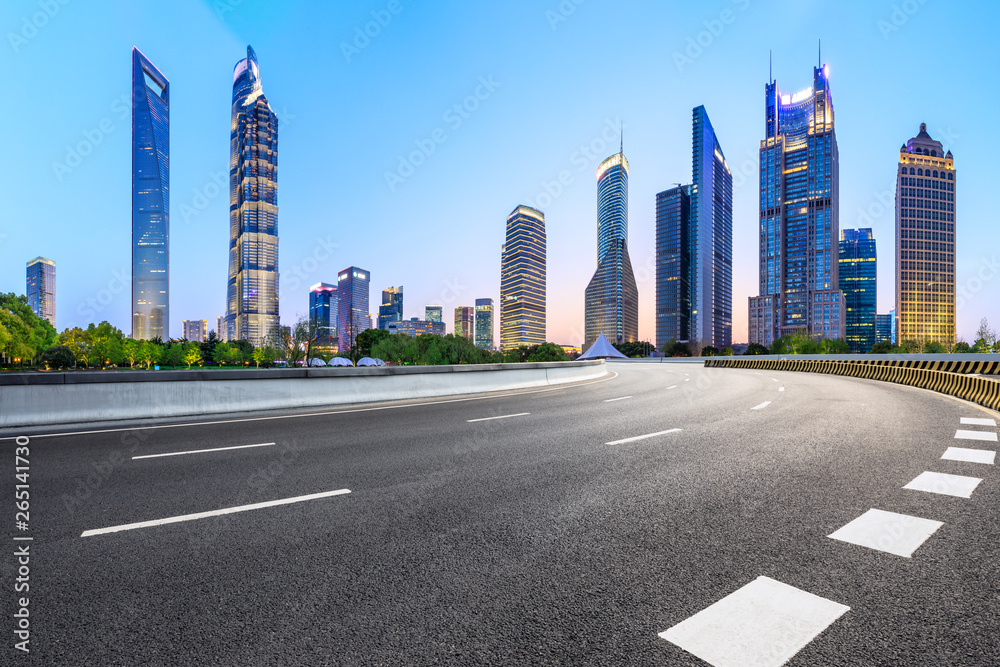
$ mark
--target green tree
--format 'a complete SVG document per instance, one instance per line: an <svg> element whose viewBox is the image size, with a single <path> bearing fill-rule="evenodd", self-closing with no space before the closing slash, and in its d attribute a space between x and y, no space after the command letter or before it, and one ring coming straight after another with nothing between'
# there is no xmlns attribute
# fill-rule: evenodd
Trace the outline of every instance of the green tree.
<svg viewBox="0 0 1000 667"><path fill-rule="evenodd" d="M215 351L219 341L216 333L214 330L209 332L207 340L200 343L203 359L217 361L215 355Z"/></svg>
<svg viewBox="0 0 1000 667"><path fill-rule="evenodd" d="M89 359L90 365L103 368L110 365L120 365L123 360L123 348L124 334L105 320L98 325L90 324L87 330L91 344Z"/></svg>
<svg viewBox="0 0 1000 667"><path fill-rule="evenodd" d="M184 343L184 356L183 360L187 365L189 371L192 365L202 363L202 353L200 344L196 342Z"/></svg>
<svg viewBox="0 0 1000 667"><path fill-rule="evenodd" d="M956 353L961 354L965 353L969 353L973 350L967 342L959 340L952 348L952 353Z"/></svg>
<svg viewBox="0 0 1000 667"><path fill-rule="evenodd" d="M663 352L666 357L691 357L691 352L690 348L687 344L674 340L672 340L667 342L664 346Z"/></svg>
<svg viewBox="0 0 1000 667"><path fill-rule="evenodd" d="M870 354L887 354L891 352L893 348L893 346L891 342L887 340L883 340L878 342L873 345L870 351Z"/></svg>
<svg viewBox="0 0 1000 667"><path fill-rule="evenodd" d="M759 343L754 342L749 344L745 353L745 355L765 355L769 353L769 349Z"/></svg>
<svg viewBox="0 0 1000 667"><path fill-rule="evenodd" d="M537 346L526 358L526 362L543 362L568 361L568 357L562 347L553 343L546 342Z"/></svg>
<svg viewBox="0 0 1000 667"><path fill-rule="evenodd" d="M12 293L2 293L0 297L0 326L3 332L0 336L0 352L8 362L14 360L21 365L32 364L38 360L42 351L54 345L59 337L47 319L39 317L31 308L25 295L16 295Z"/></svg>
<svg viewBox="0 0 1000 667"><path fill-rule="evenodd" d="M368 357L372 356L372 350L378 343L386 339L391 335L389 331L380 329L368 329L357 335L352 353L352 356L357 353L357 358Z"/></svg>
<svg viewBox="0 0 1000 667"><path fill-rule="evenodd" d="M278 357L279 352L272 346L267 345L254 349L250 354L258 369L262 363L267 367L273 364Z"/></svg>
<svg viewBox="0 0 1000 667"><path fill-rule="evenodd" d="M163 351L161 360L163 366L168 366L172 368L176 368L184 363L184 358L186 354L183 343L179 342L173 342L162 348Z"/></svg>
<svg viewBox="0 0 1000 667"><path fill-rule="evenodd" d="M133 339L124 339L122 346L122 355L124 360L128 362L129 366L133 367L140 357L139 350L141 342Z"/></svg>
<svg viewBox="0 0 1000 667"><path fill-rule="evenodd" d="M647 341L631 341L617 344L612 344L614 348L629 358L645 358L655 347Z"/></svg>
<svg viewBox="0 0 1000 667"><path fill-rule="evenodd" d="M164 357L165 351L164 346L152 341L144 340L139 342L137 353L139 360L145 365L148 371L153 365L157 363ZM181 344L173 344L179 347Z"/></svg>
<svg viewBox="0 0 1000 667"><path fill-rule="evenodd" d="M701 356L706 357L712 357L719 356L719 352L718 348L708 345L710 346L704 346L701 351Z"/></svg>
<svg viewBox="0 0 1000 667"><path fill-rule="evenodd" d="M893 349L893 353L914 354L919 353L923 346L919 341L910 339L900 341L899 345Z"/></svg>
<svg viewBox="0 0 1000 667"><path fill-rule="evenodd" d="M924 342L923 351L924 353L933 354L937 354L946 353L947 351L945 347L942 343L936 341L928 340Z"/></svg>
<svg viewBox="0 0 1000 667"><path fill-rule="evenodd" d="M91 344L89 333L79 327L65 329L59 336L58 342L69 347L75 356L75 367L79 367L81 361L86 368L90 355Z"/></svg>
<svg viewBox="0 0 1000 667"><path fill-rule="evenodd" d="M222 366L234 360L238 353L225 342L218 342L212 351L212 360Z"/></svg>
<svg viewBox="0 0 1000 667"><path fill-rule="evenodd" d="M41 356L41 363L48 369L64 369L75 365L75 356L70 348L65 345L55 345L44 351Z"/></svg>

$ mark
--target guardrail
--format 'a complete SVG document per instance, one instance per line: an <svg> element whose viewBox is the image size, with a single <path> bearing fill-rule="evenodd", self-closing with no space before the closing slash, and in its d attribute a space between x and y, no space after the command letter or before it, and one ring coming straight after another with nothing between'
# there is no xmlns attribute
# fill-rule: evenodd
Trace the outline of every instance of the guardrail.
<svg viewBox="0 0 1000 667"><path fill-rule="evenodd" d="M446 396L548 386L603 377L608 373L603 360L592 361L444 366L187 371L114 371L0 374L0 428L158 418L168 418L342 405L347 404Z"/></svg>
<svg viewBox="0 0 1000 667"><path fill-rule="evenodd" d="M871 379L928 389L970 401L991 409L1000 411L1000 381L969 375L973 373L997 373L1000 369L1000 362L920 361L885 361L873 360L841 361L837 360L757 359L731 358L709 358L705 362L706 367L736 368L823 373Z"/></svg>

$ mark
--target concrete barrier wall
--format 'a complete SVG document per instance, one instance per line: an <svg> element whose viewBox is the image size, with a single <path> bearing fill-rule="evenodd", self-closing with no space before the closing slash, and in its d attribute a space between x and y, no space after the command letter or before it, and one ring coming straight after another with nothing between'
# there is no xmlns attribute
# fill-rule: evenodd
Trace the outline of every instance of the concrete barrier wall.
<svg viewBox="0 0 1000 667"><path fill-rule="evenodd" d="M0 428L154 418L195 416L434 397L547 386L602 377L608 374L603 361L415 367L201 371L34 373L0 375Z"/></svg>
<svg viewBox="0 0 1000 667"><path fill-rule="evenodd" d="M754 359L725 357L705 360L705 367L740 368L824 373L872 379L928 389L971 401L994 410L1000 410L1000 380L973 376L968 373L995 373L997 369L996 362L898 361L847 361L804 359Z"/></svg>

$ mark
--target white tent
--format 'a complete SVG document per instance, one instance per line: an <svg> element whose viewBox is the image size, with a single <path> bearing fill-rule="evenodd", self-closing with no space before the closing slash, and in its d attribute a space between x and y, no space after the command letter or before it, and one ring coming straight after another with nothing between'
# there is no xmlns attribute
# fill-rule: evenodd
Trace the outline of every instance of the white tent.
<svg viewBox="0 0 1000 667"><path fill-rule="evenodd" d="M618 358L627 359L627 357L614 348L602 332L599 337L584 354L576 359L581 360L601 358Z"/></svg>
<svg viewBox="0 0 1000 667"><path fill-rule="evenodd" d="M309 360L309 366L327 366L326 362L322 359L318 358L313 358Z"/></svg>
<svg viewBox="0 0 1000 667"><path fill-rule="evenodd" d="M354 364L348 359L341 357L335 357L327 364L330 366L353 366Z"/></svg>
<svg viewBox="0 0 1000 667"><path fill-rule="evenodd" d="M370 357L363 357L358 361L356 365L360 367L361 366L376 366L380 365L377 360Z"/></svg>

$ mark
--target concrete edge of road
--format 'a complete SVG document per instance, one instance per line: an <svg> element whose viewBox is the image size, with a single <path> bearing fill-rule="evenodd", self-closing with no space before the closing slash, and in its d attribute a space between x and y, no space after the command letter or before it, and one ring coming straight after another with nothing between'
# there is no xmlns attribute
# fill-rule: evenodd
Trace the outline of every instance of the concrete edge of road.
<svg viewBox="0 0 1000 667"><path fill-rule="evenodd" d="M863 360L853 361L802 359L756 359L714 358L705 360L705 367L807 372L822 373L871 379L927 389L969 401L995 411L1000 411L1000 381L969 375L973 373L997 373L1000 362L902 361L887 362Z"/></svg>
<svg viewBox="0 0 1000 667"><path fill-rule="evenodd" d="M101 380L90 382L43 382L0 385L0 428L200 416L439 397L549 386L601 378L609 373L603 360L594 361L388 368L339 369L324 373L313 372L320 369L285 369L273 373L250 371L195 371L193 377L187 372L152 372L156 380L125 373L105 373Z"/></svg>

